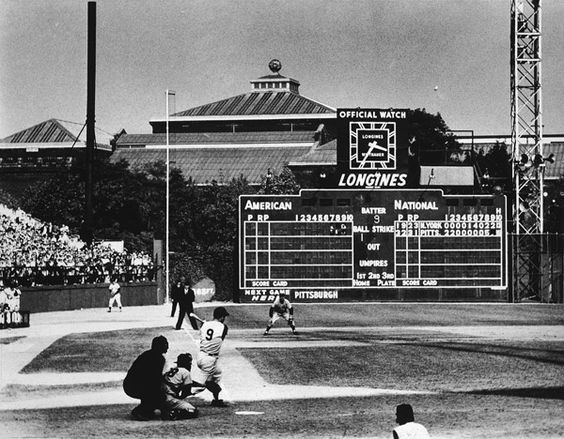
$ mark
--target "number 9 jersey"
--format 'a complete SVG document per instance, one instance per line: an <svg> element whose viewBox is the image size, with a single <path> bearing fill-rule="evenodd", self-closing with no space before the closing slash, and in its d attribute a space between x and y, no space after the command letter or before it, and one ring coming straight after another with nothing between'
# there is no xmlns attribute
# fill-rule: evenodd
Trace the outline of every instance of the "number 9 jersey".
<svg viewBox="0 0 564 439"><path fill-rule="evenodd" d="M218 356L223 342L227 334L228 330L227 326L223 323L216 320L208 321L203 323L200 329L200 351L212 356Z"/></svg>

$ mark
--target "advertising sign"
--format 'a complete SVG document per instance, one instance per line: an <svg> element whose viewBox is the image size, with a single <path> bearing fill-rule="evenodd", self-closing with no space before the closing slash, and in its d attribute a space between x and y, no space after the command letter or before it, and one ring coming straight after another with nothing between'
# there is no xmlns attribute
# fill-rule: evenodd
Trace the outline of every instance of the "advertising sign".
<svg viewBox="0 0 564 439"><path fill-rule="evenodd" d="M338 141L337 154L338 170L340 174L338 181L338 187L404 187L407 181L406 169L400 169L400 155L407 151L406 129L408 110L404 109L358 109L337 109L337 118Z"/></svg>

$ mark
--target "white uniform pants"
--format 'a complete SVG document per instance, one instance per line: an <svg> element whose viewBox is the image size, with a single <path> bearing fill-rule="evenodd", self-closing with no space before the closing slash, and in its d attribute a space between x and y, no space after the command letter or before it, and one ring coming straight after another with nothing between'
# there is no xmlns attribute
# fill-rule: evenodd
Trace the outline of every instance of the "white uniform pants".
<svg viewBox="0 0 564 439"><path fill-rule="evenodd" d="M199 352L197 360L197 368L192 371L192 380L201 384L205 384L207 381L211 381L217 383L221 380L222 372L218 364L218 356L212 356L202 352Z"/></svg>
<svg viewBox="0 0 564 439"><path fill-rule="evenodd" d="M121 298L121 294L119 293L110 298L109 301L108 307L111 308L114 303L120 308L122 308Z"/></svg>

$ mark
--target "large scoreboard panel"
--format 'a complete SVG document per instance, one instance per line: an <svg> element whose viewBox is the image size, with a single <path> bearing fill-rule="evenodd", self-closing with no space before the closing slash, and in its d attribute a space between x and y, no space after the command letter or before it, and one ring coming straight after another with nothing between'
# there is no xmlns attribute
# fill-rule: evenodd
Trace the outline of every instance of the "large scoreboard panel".
<svg viewBox="0 0 564 439"><path fill-rule="evenodd" d="M266 300L281 290L300 298L337 299L339 290L348 289L440 288L505 288L507 284L506 200L504 196L481 195L467 196L444 195L441 190L405 189L386 190L352 189L307 189L296 195L257 195L241 196L239 202L240 258L239 277L243 300Z"/></svg>

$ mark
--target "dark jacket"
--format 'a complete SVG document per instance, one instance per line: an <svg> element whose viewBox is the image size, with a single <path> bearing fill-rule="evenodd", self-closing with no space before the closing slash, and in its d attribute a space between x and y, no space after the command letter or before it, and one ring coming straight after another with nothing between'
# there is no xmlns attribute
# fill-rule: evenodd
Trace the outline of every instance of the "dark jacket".
<svg viewBox="0 0 564 439"><path fill-rule="evenodd" d="M153 349L141 353L133 363L128 371L123 383L123 387L126 394L132 398L143 399L149 397L159 397L163 370L165 362L165 358L163 354Z"/></svg>
<svg viewBox="0 0 564 439"><path fill-rule="evenodd" d="M188 287L187 291L186 291L181 300L184 304L190 306L195 300L195 294L194 290L190 287Z"/></svg>
<svg viewBox="0 0 564 439"><path fill-rule="evenodd" d="M183 296L184 296L185 284L181 282L180 284L177 283L172 286L171 293L171 299L175 301L179 301L182 300Z"/></svg>

